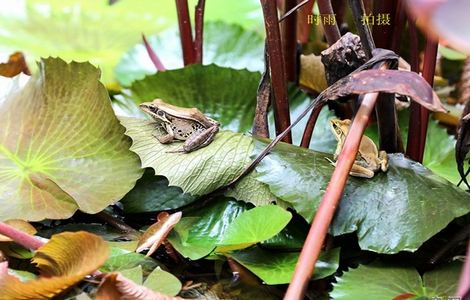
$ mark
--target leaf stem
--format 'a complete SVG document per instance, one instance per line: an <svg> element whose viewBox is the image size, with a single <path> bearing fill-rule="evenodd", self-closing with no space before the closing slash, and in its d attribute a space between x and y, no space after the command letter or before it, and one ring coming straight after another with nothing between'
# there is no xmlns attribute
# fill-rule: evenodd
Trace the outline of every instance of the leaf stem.
<svg viewBox="0 0 470 300"><path fill-rule="evenodd" d="M281 25L283 37L282 41L283 43L283 49L285 68L287 80L294 82L298 81L297 80L297 36L296 32L297 12L295 11L289 15ZM285 0L285 11L289 11L296 6L296 0Z"/></svg>
<svg viewBox="0 0 470 300"><path fill-rule="evenodd" d="M31 235L23 232L13 227L2 222L0 222L0 234L4 235L10 238L15 242L20 245L28 249L36 250L45 244L46 243Z"/></svg>
<svg viewBox="0 0 470 300"><path fill-rule="evenodd" d="M429 116L429 111L425 108L417 104L412 103L411 108L408 137L407 150L406 154L412 159L418 162L422 162L424 154ZM436 64L437 52L438 43L430 37L428 37L426 42L423 65L422 75L432 88Z"/></svg>
<svg viewBox="0 0 470 300"><path fill-rule="evenodd" d="M324 18L321 17L320 20L322 20L322 24L327 42L329 45L333 45L335 42L341 38L341 35L338 27L337 22L325 22ZM331 4L331 0L317 0L319 11L321 15L322 16L329 19L330 16L334 16L334 12Z"/></svg>
<svg viewBox="0 0 470 300"><path fill-rule="evenodd" d="M289 300L302 299L309 280L311 278L330 224L340 200L344 189L352 166L356 157L362 137L377 99L378 93L370 93L365 95L357 113L352 123L349 133L346 138L343 148L339 156L332 176L322 199L299 257L292 280L288 288L284 298Z"/></svg>
<svg viewBox="0 0 470 300"><path fill-rule="evenodd" d="M281 133L290 125L290 119L289 106L287 92L287 85L285 69L283 57L280 33L277 12L276 1L268 0L260 0L263 11L265 24L268 53L268 58L271 71L271 79L273 91L273 105L276 133L277 134ZM289 131L283 140L285 142L292 143L292 139Z"/></svg>
<svg viewBox="0 0 470 300"><path fill-rule="evenodd" d="M195 59L195 63L200 64L202 64L203 58L203 36L204 16L205 0L198 0L198 2L195 9L195 36L194 43Z"/></svg>
<svg viewBox="0 0 470 300"><path fill-rule="evenodd" d="M158 72L165 71L167 70L151 46L148 42L144 34L142 34L142 36L143 42L150 59L156 68Z"/></svg>
<svg viewBox="0 0 470 300"><path fill-rule="evenodd" d="M184 65L194 64L196 59L196 55L194 49L192 34L191 23L189 13L188 4L187 0L175 0L176 4L180 36L183 54Z"/></svg>

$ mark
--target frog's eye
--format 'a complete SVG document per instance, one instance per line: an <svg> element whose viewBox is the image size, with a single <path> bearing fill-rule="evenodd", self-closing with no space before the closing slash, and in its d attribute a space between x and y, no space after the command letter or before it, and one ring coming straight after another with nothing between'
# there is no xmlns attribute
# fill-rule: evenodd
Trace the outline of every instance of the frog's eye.
<svg viewBox="0 0 470 300"><path fill-rule="evenodd" d="M158 110L157 113L158 116L160 117L164 117L165 115L165 114L162 110Z"/></svg>

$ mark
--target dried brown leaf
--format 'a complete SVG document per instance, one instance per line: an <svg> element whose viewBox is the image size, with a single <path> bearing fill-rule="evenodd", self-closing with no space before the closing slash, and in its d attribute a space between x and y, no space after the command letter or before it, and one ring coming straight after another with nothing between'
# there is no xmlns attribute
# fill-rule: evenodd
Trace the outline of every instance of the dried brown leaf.
<svg viewBox="0 0 470 300"><path fill-rule="evenodd" d="M139 285L128 279L121 274L122 273L114 272L105 275L100 284L97 294L96 299L99 300L113 300L117 299L124 300L181 300L184 298L168 296L151 290L141 285Z"/></svg>
<svg viewBox="0 0 470 300"><path fill-rule="evenodd" d="M135 251L139 253L146 249L150 249L146 255L149 256L155 252L162 243L171 230L179 221L181 219L182 213L178 212L171 215L165 212L161 212L157 218L157 222L150 226L145 232L139 240L137 247Z"/></svg>
<svg viewBox="0 0 470 300"><path fill-rule="evenodd" d="M31 75L30 71L25 60L25 59L24 55L20 52L16 52L12 54L11 54L7 63L0 63L0 75L2 76L9 77L13 77L23 72L23 73L27 75Z"/></svg>
<svg viewBox="0 0 470 300"><path fill-rule="evenodd" d="M40 270L42 277L36 280L31 280L26 282L22 282L15 277L7 274L6 270L7 266L5 263L0 266L0 300L13 299L49 299L62 293L79 282L87 275L99 268L106 260L109 253L107 244L99 237L87 232L82 231L80 232L66 232L54 235L48 243L39 248L33 259Z"/></svg>
<svg viewBox="0 0 470 300"><path fill-rule="evenodd" d="M301 70L300 68L299 82L302 87L305 87L311 90L319 93L328 87L325 75L325 69L321 60L321 56L317 56L313 54L308 55L301 55L300 58Z"/></svg>

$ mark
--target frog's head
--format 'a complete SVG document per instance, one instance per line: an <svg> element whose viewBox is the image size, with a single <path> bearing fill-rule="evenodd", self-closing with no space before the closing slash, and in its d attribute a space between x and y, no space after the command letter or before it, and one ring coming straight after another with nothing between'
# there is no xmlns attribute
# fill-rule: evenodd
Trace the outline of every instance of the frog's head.
<svg viewBox="0 0 470 300"><path fill-rule="evenodd" d="M337 139L339 140L339 138L344 137L347 135L351 121L347 119L343 120L335 119L331 119L330 122L330 126L332 131Z"/></svg>
<svg viewBox="0 0 470 300"><path fill-rule="evenodd" d="M166 111L163 109L162 104L163 101L159 100L161 99L157 99L151 102L145 102L140 104L139 106L142 110L153 118L153 119L162 121L166 123L170 123L170 121L168 120Z"/></svg>

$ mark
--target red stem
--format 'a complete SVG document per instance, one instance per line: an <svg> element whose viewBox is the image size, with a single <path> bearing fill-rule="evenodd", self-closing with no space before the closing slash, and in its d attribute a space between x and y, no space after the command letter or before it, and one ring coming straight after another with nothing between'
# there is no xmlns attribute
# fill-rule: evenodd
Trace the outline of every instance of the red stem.
<svg viewBox="0 0 470 300"><path fill-rule="evenodd" d="M0 234L4 235L10 238L15 242L20 245L28 249L36 250L45 244L46 243L42 241L33 236L23 232L13 227L2 222L0 222Z"/></svg>
<svg viewBox="0 0 470 300"><path fill-rule="evenodd" d="M194 64L196 60L196 55L194 50L194 46L193 42L191 25L187 0L175 0L176 4L180 36L183 54L184 65Z"/></svg>
<svg viewBox="0 0 470 300"><path fill-rule="evenodd" d="M263 11L266 31L267 46L272 86L274 99L273 103L276 134L279 134L285 130L290 124L290 118L287 91L287 83L282 52L282 48L278 20L276 2L271 0L260 0ZM291 132L282 140L285 142L292 143Z"/></svg>
<svg viewBox="0 0 470 300"><path fill-rule="evenodd" d="M195 63L200 64L202 64L203 56L203 32L204 18L204 14L205 0L199 0L196 6L195 11L195 37L194 41L195 59Z"/></svg>
<svg viewBox="0 0 470 300"><path fill-rule="evenodd" d="M334 44L335 42L341 38L341 35L338 26L337 22L334 22L334 24L328 24L325 22L323 17L326 17L334 15L334 12L330 0L318 0L318 6L321 16L320 20L322 20L322 25L324 29L327 42L330 45Z"/></svg>
<svg viewBox="0 0 470 300"><path fill-rule="evenodd" d="M308 22L308 16L312 14L313 7L315 2L315 0L310 0L309 2L299 9L298 13L297 26L297 38L300 44L305 44L307 43L309 38L310 32L312 26Z"/></svg>
<svg viewBox="0 0 470 300"><path fill-rule="evenodd" d="M297 37L296 33L297 11L295 11L286 18L282 25L283 40L284 60L287 80L295 82L297 79ZM297 2L296 0L285 0L285 13L296 6Z"/></svg>
<svg viewBox="0 0 470 300"><path fill-rule="evenodd" d="M346 138L343 148L339 156L333 173L310 228L309 232L299 257L292 280L288 288L284 299L289 300L303 299L303 295L309 280L313 273L324 241L335 212L341 198L343 192L352 166L356 157L363 134L375 105L378 93L371 93L365 95L360 107L352 123L349 133Z"/></svg>
<svg viewBox="0 0 470 300"><path fill-rule="evenodd" d="M407 148L407 155L412 159L418 162L422 162L424 154L429 116L429 111L423 107L416 104L411 106L410 121ZM428 37L425 48L424 57L422 76L430 85L432 88L436 64L437 50L438 45L436 41L429 37Z"/></svg>
<svg viewBox="0 0 470 300"><path fill-rule="evenodd" d="M465 261L461 274L459 281L457 293L457 296L461 297L463 299L467 299L470 295L470 242L469 240L468 245L467 252Z"/></svg>
<svg viewBox="0 0 470 300"><path fill-rule="evenodd" d="M149 57L154 65L156 67L157 71L166 71L166 69L161 61L158 56L148 42L144 34L142 34L142 36L143 42L149 56Z"/></svg>
<svg viewBox="0 0 470 300"><path fill-rule="evenodd" d="M306 148L310 148L309 147L313 133L314 128L319 115L322 109L322 106L319 106L313 110L308 120L306 127L305 127L301 142L300 147Z"/></svg>

